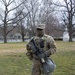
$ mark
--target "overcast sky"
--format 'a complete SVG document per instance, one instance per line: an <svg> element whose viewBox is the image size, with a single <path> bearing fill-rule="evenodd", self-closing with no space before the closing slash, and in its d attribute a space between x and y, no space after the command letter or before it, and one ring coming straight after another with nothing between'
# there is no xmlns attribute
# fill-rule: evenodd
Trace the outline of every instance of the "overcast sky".
<svg viewBox="0 0 75 75"><path fill-rule="evenodd" d="M0 3L0 11L1 9L0 13L3 13L4 7L5 6ZM64 3L63 0L53 0L55 3L59 1L62 3ZM13 4L11 4L9 8L10 9L11 8ZM19 2L21 0L15 0ZM10 0L5 0L8 2ZM13 12L9 13L9 14L13 14L11 13ZM41 2L41 0L38 1ZM12 17L12 16L13 15L9 16Z"/></svg>

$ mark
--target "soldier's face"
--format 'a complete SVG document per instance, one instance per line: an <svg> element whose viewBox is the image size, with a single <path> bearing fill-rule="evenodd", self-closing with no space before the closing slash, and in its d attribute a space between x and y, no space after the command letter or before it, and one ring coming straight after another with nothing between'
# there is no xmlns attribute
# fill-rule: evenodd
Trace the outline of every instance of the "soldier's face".
<svg viewBox="0 0 75 75"><path fill-rule="evenodd" d="M43 36L44 34L44 29L37 29L37 35L39 36Z"/></svg>

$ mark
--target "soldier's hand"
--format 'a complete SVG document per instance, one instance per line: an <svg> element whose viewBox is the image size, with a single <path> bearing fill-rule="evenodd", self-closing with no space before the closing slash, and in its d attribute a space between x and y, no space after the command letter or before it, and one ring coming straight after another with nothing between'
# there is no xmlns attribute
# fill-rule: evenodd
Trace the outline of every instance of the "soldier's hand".
<svg viewBox="0 0 75 75"><path fill-rule="evenodd" d="M40 58L34 54L33 53L33 58L38 59Z"/></svg>
<svg viewBox="0 0 75 75"><path fill-rule="evenodd" d="M32 45L28 44L27 43L26 48L28 51L31 50L31 46Z"/></svg>
<svg viewBox="0 0 75 75"><path fill-rule="evenodd" d="M41 58L45 58L45 56L46 58L45 53L41 53L43 54L39 54L38 57Z"/></svg>

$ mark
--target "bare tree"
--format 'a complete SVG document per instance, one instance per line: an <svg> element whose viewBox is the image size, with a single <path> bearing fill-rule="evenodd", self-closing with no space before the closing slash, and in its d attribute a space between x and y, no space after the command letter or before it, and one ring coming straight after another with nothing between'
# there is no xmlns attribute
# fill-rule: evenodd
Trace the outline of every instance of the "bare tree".
<svg viewBox="0 0 75 75"><path fill-rule="evenodd" d="M56 26L57 27L57 26L59 23L59 22L56 16L55 15L55 7L53 5L52 0L42 0L42 4L43 3L41 8L40 9L39 20L41 23L45 23L46 25L46 33L52 35L53 35L53 29L54 31ZM56 29L57 29L58 28L56 28Z"/></svg>
<svg viewBox="0 0 75 75"><path fill-rule="evenodd" d="M16 6L14 5L12 4L14 4L14 0L0 0L0 1L4 7L4 9L3 14L4 12L3 16L1 12L0 14L2 22L2 24L0 24L2 26L4 33L3 32L4 39L4 43L8 42L7 41L7 34L14 29L9 30L9 32L7 29L9 25L10 27L11 23L12 25L16 22L12 22L12 20L16 19L17 16L12 18L11 16L11 19L9 14L14 11L15 13L15 10L23 4L23 2L22 2ZM14 28L16 26L12 27ZM20 14L19 13L19 15L20 15Z"/></svg>
<svg viewBox="0 0 75 75"><path fill-rule="evenodd" d="M75 20L75 1L73 0L63 0L64 2L64 4L58 3L60 4L55 4L55 5L65 9L62 10L62 9L58 11L62 11L63 13L63 17L62 15L64 23L67 27L68 29L69 35L70 39L69 37L69 42L72 42L72 33L75 32L75 30L73 30L73 29L75 25L74 18Z"/></svg>
<svg viewBox="0 0 75 75"><path fill-rule="evenodd" d="M18 31L21 34L23 43L24 42L24 37L26 32L25 32L25 19L22 19L27 13L23 12L22 10L19 10L15 14L16 17L18 14L21 13L21 15L20 15L16 18L16 20L19 20L19 22L17 23L18 24L18 27L19 28ZM22 20L21 20L22 19Z"/></svg>
<svg viewBox="0 0 75 75"><path fill-rule="evenodd" d="M27 19L28 24L27 22L27 24L30 29L31 29L32 33L32 35L35 35L35 29L38 21L36 20L38 20L38 16L39 6L40 6L38 0L28 0L26 4L26 0L24 4L24 5L28 12L31 10L32 11L28 14Z"/></svg>

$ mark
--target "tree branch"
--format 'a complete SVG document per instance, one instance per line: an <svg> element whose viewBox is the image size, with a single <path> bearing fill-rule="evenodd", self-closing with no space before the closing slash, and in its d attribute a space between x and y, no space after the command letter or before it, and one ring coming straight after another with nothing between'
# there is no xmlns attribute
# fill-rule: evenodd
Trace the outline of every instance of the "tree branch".
<svg viewBox="0 0 75 75"><path fill-rule="evenodd" d="M68 8L64 5L57 4L55 3L51 3L54 5L59 7L63 7Z"/></svg>
<svg viewBox="0 0 75 75"><path fill-rule="evenodd" d="M3 17L0 13L0 17L3 22L2 16Z"/></svg>
<svg viewBox="0 0 75 75"><path fill-rule="evenodd" d="M5 0L0 0L3 2L0 2L6 6L6 0L4 1Z"/></svg>
<svg viewBox="0 0 75 75"><path fill-rule="evenodd" d="M7 31L6 35L11 32L14 28L16 28L18 24L15 26L13 26L13 28L11 30Z"/></svg>
<svg viewBox="0 0 75 75"><path fill-rule="evenodd" d="M23 4L23 2L20 3L20 4L12 9L11 8L8 12L15 10L17 8Z"/></svg>
<svg viewBox="0 0 75 75"><path fill-rule="evenodd" d="M9 24L13 24L18 23L18 22L23 20L31 11L30 11L25 15L24 16L24 17L14 22L8 23Z"/></svg>
<svg viewBox="0 0 75 75"><path fill-rule="evenodd" d="M73 34L75 31L74 29L72 32Z"/></svg>
<svg viewBox="0 0 75 75"><path fill-rule="evenodd" d="M8 20L7 22L8 22L15 19L20 15L21 15L21 11L16 17Z"/></svg>
<svg viewBox="0 0 75 75"><path fill-rule="evenodd" d="M75 26L75 24L72 24L72 26Z"/></svg>
<svg viewBox="0 0 75 75"><path fill-rule="evenodd" d="M68 0L64 0L66 5L66 7L69 13L69 9L67 1Z"/></svg>
<svg viewBox="0 0 75 75"><path fill-rule="evenodd" d="M14 2L14 0L10 1L12 0L9 0L8 5L6 6L8 6Z"/></svg>
<svg viewBox="0 0 75 75"><path fill-rule="evenodd" d="M0 24L0 28L4 28L3 27L2 25L4 24Z"/></svg>

